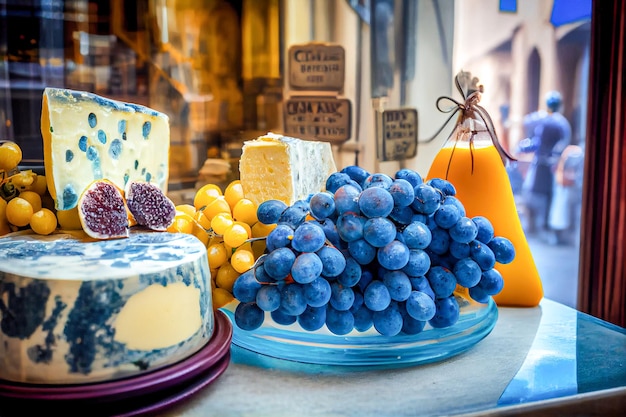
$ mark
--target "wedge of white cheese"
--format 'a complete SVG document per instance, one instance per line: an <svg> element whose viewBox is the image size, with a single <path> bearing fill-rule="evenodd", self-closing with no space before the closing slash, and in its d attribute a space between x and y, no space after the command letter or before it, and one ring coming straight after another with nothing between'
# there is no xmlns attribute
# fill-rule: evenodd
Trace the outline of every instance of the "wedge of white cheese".
<svg viewBox="0 0 626 417"><path fill-rule="evenodd" d="M75 207L82 192L93 180L108 179L124 191L127 183L133 180L151 182L166 192L169 172L170 127L167 115L143 106L111 100L91 93L55 88L45 88L43 95L41 125L43 140L45 172L49 191L58 210L68 210Z"/></svg>
<svg viewBox="0 0 626 417"><path fill-rule="evenodd" d="M328 176L337 171L330 143L304 140L269 133L256 139L244 142L239 167L241 184L245 197L257 204L270 199L280 200L289 205L300 199L305 199L311 194L324 190Z"/></svg>

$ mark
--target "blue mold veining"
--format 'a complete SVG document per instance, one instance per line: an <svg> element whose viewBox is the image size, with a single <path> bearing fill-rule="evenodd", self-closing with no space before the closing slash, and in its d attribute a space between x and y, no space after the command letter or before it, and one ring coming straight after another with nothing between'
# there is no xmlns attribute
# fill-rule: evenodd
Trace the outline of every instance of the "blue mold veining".
<svg viewBox="0 0 626 417"><path fill-rule="evenodd" d="M43 346L38 344L29 348L27 352L30 360L37 363L48 363L52 360L56 339L54 332L62 312L68 305L62 301L60 296L55 296L55 306L50 316L43 322L42 329L43 331L47 332Z"/></svg>
<svg viewBox="0 0 626 417"><path fill-rule="evenodd" d="M44 321L46 304L50 294L50 290L47 284L41 281L33 281L24 287L20 288L16 288L15 284L11 282L5 282L4 279L0 279L0 311L2 319L0 321L0 330L7 336L24 340L29 338ZM7 304L3 301L6 293Z"/></svg>

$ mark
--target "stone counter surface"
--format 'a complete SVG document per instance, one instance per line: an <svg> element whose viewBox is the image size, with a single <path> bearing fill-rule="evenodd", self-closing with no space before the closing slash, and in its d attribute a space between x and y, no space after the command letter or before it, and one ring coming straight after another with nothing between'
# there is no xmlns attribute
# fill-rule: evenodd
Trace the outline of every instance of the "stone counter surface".
<svg viewBox="0 0 626 417"><path fill-rule="evenodd" d="M562 402L579 402L587 407L575 409L585 415L621 415L620 410L626 409L626 330L600 321L556 302L544 299L538 308L500 308L498 321L491 334L467 351L442 362L397 369L356 371L342 368L300 364L263 357L233 346L231 364L219 379L193 396L157 414L164 417L185 416L193 417L216 416L228 417L259 416L361 416L455 416L467 414L480 415L521 415L526 408L535 415L543 410L557 410L554 415L561 415L558 410L563 408ZM603 404L600 414L594 411Z"/></svg>

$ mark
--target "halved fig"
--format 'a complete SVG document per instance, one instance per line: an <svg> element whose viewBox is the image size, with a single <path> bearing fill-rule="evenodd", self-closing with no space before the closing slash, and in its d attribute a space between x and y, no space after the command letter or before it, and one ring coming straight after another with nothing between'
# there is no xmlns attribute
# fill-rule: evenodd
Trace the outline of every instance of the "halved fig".
<svg viewBox="0 0 626 417"><path fill-rule="evenodd" d="M102 179L92 182L81 195L78 202L78 212L80 221L84 231L91 237L97 239L105 239L124 238L129 236L129 223L126 204L121 190L114 184L107 180Z"/></svg>
<svg viewBox="0 0 626 417"><path fill-rule="evenodd" d="M129 209L137 224L156 231L164 231L173 223L176 211L174 203L165 195L161 189L152 183L135 181L128 184L126 195L126 201Z"/></svg>

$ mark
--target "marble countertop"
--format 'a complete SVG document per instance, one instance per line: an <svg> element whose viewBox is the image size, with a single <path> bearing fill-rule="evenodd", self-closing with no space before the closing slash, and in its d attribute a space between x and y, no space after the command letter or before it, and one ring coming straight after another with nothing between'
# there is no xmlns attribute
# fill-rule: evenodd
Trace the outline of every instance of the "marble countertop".
<svg viewBox="0 0 626 417"><path fill-rule="evenodd" d="M303 416L445 416L478 415L551 415L548 410L570 410L591 415L610 415L626 408L626 329L612 325L545 298L537 308L499 308L497 323L489 335L465 352L439 362L396 369L376 370L360 370L304 364L270 358L233 346L231 362L225 372L208 387L158 414L162 416Z"/></svg>

